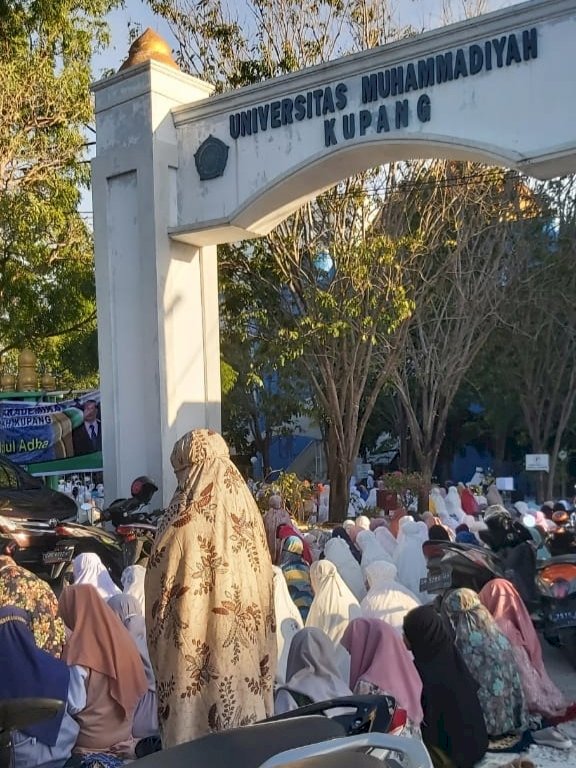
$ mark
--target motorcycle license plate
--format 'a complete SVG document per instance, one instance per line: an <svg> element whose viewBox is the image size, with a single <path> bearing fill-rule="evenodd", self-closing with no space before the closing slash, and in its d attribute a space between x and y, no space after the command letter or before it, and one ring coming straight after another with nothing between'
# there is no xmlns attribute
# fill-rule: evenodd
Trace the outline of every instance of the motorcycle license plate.
<svg viewBox="0 0 576 768"><path fill-rule="evenodd" d="M43 563L47 565L73 561L72 560L74 555L74 549L73 545L68 547L64 547L43 553Z"/></svg>
<svg viewBox="0 0 576 768"><path fill-rule="evenodd" d="M445 565L439 572L420 580L420 592L427 592L431 593L440 592L450 588L452 584L452 569Z"/></svg>
<svg viewBox="0 0 576 768"><path fill-rule="evenodd" d="M576 608L572 608L568 609L555 609L551 611L548 616L548 622L551 628L558 629L572 627L576 627Z"/></svg>

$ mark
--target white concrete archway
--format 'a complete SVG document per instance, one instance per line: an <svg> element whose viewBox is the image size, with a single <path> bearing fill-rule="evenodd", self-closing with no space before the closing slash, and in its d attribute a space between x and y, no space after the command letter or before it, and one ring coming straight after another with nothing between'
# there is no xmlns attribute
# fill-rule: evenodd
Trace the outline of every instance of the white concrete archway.
<svg viewBox="0 0 576 768"><path fill-rule="evenodd" d="M477 160L517 169L544 179L576 170L576 72L571 63L576 31L576 0L534 0L501 11L216 97L208 85L158 61L146 60L96 84L97 155L93 163L93 185L101 383L104 418L104 463L107 491L112 497L124 492L133 476L146 472L162 479L165 502L174 486L168 457L175 439L193 426L218 426L220 400L216 244L263 235L309 198L351 174L394 159L437 157Z"/></svg>

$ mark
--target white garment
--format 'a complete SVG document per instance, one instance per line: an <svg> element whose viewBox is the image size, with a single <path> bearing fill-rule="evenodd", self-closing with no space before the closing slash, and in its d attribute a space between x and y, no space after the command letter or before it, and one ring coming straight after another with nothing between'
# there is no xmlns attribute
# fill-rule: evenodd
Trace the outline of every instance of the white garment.
<svg viewBox="0 0 576 768"><path fill-rule="evenodd" d="M72 563L73 567L73 572L74 584L88 584L96 588L102 598L106 600L115 595L121 594L121 590L115 585L98 555L94 553L83 553L74 558Z"/></svg>
<svg viewBox="0 0 576 768"><path fill-rule="evenodd" d="M374 488L375 484L374 480L373 473L368 473L367 477L366 478L366 487L368 491L372 490Z"/></svg>
<svg viewBox="0 0 576 768"><path fill-rule="evenodd" d="M137 565L133 565L124 569L121 578L124 593L133 596L140 604L142 611L142 615L145 615L145 582L146 570L143 566Z"/></svg>
<svg viewBox="0 0 576 768"><path fill-rule="evenodd" d="M289 592L286 580L282 571L279 567L273 566L274 601L276 622L276 635L278 650L278 663L276 675L276 680L281 683L285 682L288 654L293 637L303 628L303 622L299 611L292 599Z"/></svg>
<svg viewBox="0 0 576 768"><path fill-rule="evenodd" d="M355 528L356 526L354 520L350 519L346 519L342 524L342 526L347 533L349 534L351 529Z"/></svg>
<svg viewBox="0 0 576 768"><path fill-rule="evenodd" d="M448 491L445 501L446 509L451 522L449 523L453 529L465 522L466 514L461 505L460 496L456 487L457 486L451 486Z"/></svg>
<svg viewBox="0 0 576 768"><path fill-rule="evenodd" d="M392 533L385 525L380 525L374 532L378 544L393 558L397 547L398 542Z"/></svg>
<svg viewBox="0 0 576 768"><path fill-rule="evenodd" d="M364 515L359 515L356 519L355 523L356 527L362 530L370 530L370 518Z"/></svg>
<svg viewBox="0 0 576 768"><path fill-rule="evenodd" d="M454 520L450 518L446 505L446 502L439 488L435 487L431 489L430 498L434 507L433 511L435 516L439 518L443 525L447 526L453 529L457 526L454 524Z"/></svg>
<svg viewBox="0 0 576 768"><path fill-rule="evenodd" d="M359 533L356 538L356 543L362 553L361 564L363 572L365 572L366 567L372 563L381 560L391 562L391 557L379 544L373 531L363 531Z"/></svg>
<svg viewBox="0 0 576 768"><path fill-rule="evenodd" d="M378 507L377 494L377 487L372 487L369 492L368 497L366 501L366 507L374 509Z"/></svg>
<svg viewBox="0 0 576 768"><path fill-rule="evenodd" d="M362 570L359 564L352 554L349 546L343 539L337 538L332 538L326 544L324 550L326 559L335 565L340 576L359 602L366 596L366 590Z"/></svg>
<svg viewBox="0 0 576 768"><path fill-rule="evenodd" d="M419 522L405 524L403 540L399 542L396 553L395 562L398 572L398 580L423 602L429 602L430 596L426 593L421 593L419 587L421 579L427 577L427 570L426 561L422 549L422 544L428 540L428 529L425 523Z"/></svg>
<svg viewBox="0 0 576 768"><path fill-rule="evenodd" d="M329 516L329 509L330 487L329 485L325 485L321 493L320 492L318 511L318 522L322 523L327 521Z"/></svg>
<svg viewBox="0 0 576 768"><path fill-rule="evenodd" d="M83 710L86 706L86 693L85 680L88 672L82 667L72 666L69 668L70 676L66 708L60 727L55 745L50 747L40 742L35 738L19 731L13 731L12 738L14 747L13 754L13 768L42 768L42 766L59 766L64 764L70 757L77 740L81 728L73 716Z"/></svg>
<svg viewBox="0 0 576 768"><path fill-rule="evenodd" d="M361 608L365 617L383 620L392 626L401 633L403 629L403 621L406 613L420 605L419 599L408 589L396 581L397 575L397 569L392 563L374 562L366 568L366 576L369 586L368 594L361 603Z"/></svg>
<svg viewBox="0 0 576 768"><path fill-rule="evenodd" d="M399 519L398 527L397 544L400 544L404 536L403 530L405 525L416 522L415 521L414 517L410 515L405 515Z"/></svg>
<svg viewBox="0 0 576 768"><path fill-rule="evenodd" d="M305 628L294 636L288 658L286 687L279 687L275 697L275 714L281 714L298 708L298 704L290 694L290 690L302 694L314 702L320 702L344 696L351 696L352 692L342 678L336 662L337 649L327 636L317 628ZM335 716L347 710L331 710L328 715Z"/></svg>
<svg viewBox="0 0 576 768"><path fill-rule="evenodd" d="M306 621L305 627L315 627L322 630L336 646L337 664L343 679L348 679L350 663L350 657L347 651L340 645L340 641L350 621L361 616L361 611L359 602L338 574L336 566L326 559L312 564L310 568L310 576L314 597Z"/></svg>

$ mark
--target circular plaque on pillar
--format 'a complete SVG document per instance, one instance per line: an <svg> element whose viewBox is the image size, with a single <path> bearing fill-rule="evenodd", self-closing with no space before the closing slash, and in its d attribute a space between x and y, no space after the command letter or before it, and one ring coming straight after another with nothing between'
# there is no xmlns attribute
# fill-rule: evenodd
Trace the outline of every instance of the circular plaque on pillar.
<svg viewBox="0 0 576 768"><path fill-rule="evenodd" d="M227 163L229 148L224 142L214 136L210 135L200 146L194 156L197 170L201 181L209 180L217 178L223 175Z"/></svg>

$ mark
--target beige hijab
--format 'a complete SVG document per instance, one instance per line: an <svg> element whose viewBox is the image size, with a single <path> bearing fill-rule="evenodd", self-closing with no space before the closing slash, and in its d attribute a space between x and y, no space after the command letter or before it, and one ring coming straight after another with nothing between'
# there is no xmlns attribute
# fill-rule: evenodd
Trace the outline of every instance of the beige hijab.
<svg viewBox="0 0 576 768"><path fill-rule="evenodd" d="M156 677L160 728L164 749L195 739L208 733L255 722L273 714L273 685L277 653L275 629L272 567L260 512L242 477L230 460L227 445L218 433L199 428L190 432L175 444L171 457L179 486L160 524L146 574L146 621L150 656Z"/></svg>

